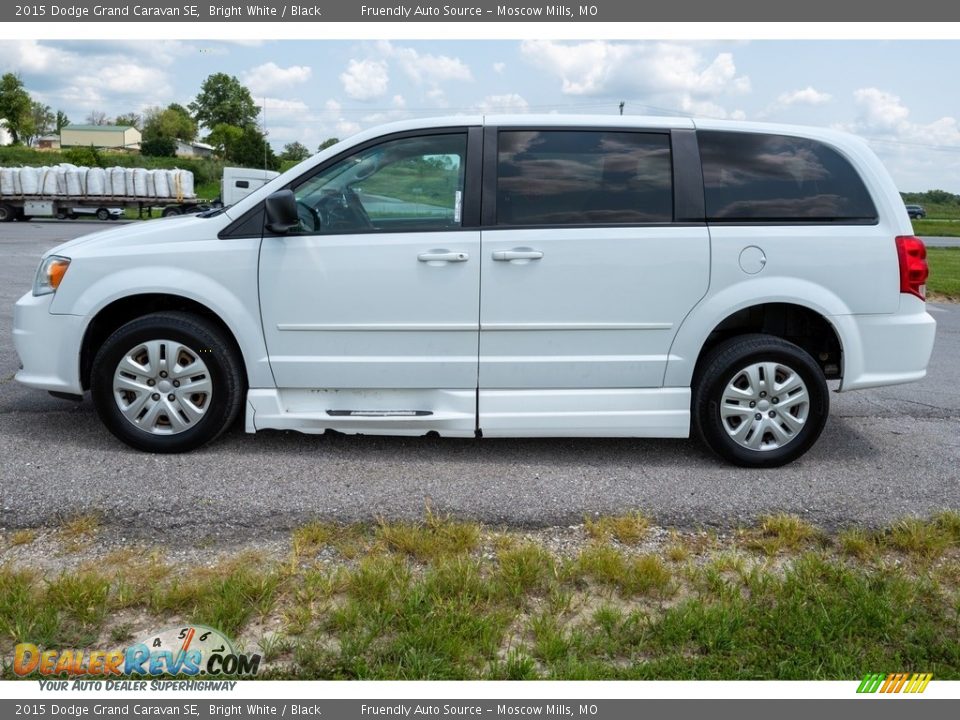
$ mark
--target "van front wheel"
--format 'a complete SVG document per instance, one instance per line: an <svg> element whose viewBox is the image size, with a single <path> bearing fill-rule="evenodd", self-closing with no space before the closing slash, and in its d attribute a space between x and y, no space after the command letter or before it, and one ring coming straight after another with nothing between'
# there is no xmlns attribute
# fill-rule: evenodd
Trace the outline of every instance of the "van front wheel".
<svg viewBox="0 0 960 720"><path fill-rule="evenodd" d="M190 451L216 438L234 422L242 405L244 385L241 363L232 345L217 326L200 316L182 312L157 312L128 322L113 333L96 353L91 374L91 395L100 418L114 435L133 448L150 452L167 453Z"/></svg>
<svg viewBox="0 0 960 720"><path fill-rule="evenodd" d="M789 463L802 455L815 443L825 424L829 411L829 393L823 373L813 358L797 345L771 335L753 334L731 338L712 349L699 365L693 393L693 418L698 434L715 453L734 464L747 467L776 467Z"/></svg>

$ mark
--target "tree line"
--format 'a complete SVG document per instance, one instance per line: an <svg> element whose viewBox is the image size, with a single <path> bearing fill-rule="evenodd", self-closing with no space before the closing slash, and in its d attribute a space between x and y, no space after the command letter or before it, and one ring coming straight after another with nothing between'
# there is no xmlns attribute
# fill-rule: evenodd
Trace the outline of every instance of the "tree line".
<svg viewBox="0 0 960 720"><path fill-rule="evenodd" d="M213 152L224 161L241 166L264 167L275 170L310 157L310 150L300 142L287 143L280 154L276 154L257 121L260 111L249 90L236 77L216 72L205 79L196 98L185 107L177 103L147 108L143 113L130 112L111 118L100 110L92 110L85 119L87 124L132 126L141 131L141 155L170 158L176 154L177 140L189 143L196 141L201 127L207 131L201 140L213 147ZM0 118L15 145L33 145L42 136L60 131L71 123L65 113L33 100L17 74L7 73L0 78ZM330 138L319 146L318 151L338 142L338 138Z"/></svg>

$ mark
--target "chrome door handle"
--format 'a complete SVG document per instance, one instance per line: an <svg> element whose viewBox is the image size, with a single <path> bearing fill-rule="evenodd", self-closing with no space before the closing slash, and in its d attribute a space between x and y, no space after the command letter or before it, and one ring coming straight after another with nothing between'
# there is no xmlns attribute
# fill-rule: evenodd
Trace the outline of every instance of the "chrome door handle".
<svg viewBox="0 0 960 720"><path fill-rule="evenodd" d="M417 257L418 261L427 263L432 262L466 262L469 258L469 254L461 252L442 251L438 250L420 253Z"/></svg>
<svg viewBox="0 0 960 720"><path fill-rule="evenodd" d="M504 251L493 251L492 256L493 260L498 261L525 260L537 260L543 258L543 252L535 250L519 249Z"/></svg>

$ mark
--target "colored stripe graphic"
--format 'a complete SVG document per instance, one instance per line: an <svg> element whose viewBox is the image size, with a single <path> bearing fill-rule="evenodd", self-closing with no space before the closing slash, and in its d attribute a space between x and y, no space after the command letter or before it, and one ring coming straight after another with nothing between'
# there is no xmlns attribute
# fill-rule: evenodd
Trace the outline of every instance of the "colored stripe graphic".
<svg viewBox="0 0 960 720"><path fill-rule="evenodd" d="M932 678L932 673L892 673L888 674L878 673L868 673L863 678L856 692L864 694L880 693L885 694L905 693L916 694L923 693Z"/></svg>

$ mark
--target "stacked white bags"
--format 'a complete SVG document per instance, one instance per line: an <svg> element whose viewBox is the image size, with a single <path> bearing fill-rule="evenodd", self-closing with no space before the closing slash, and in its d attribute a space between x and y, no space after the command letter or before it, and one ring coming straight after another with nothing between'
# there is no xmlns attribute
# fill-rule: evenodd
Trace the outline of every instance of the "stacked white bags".
<svg viewBox="0 0 960 720"><path fill-rule="evenodd" d="M182 199L195 197L193 173L187 170L173 169L154 169L113 167L108 169L79 167L66 163L57 166L45 167L0 168L0 196L12 196L127 197L149 199Z"/></svg>

